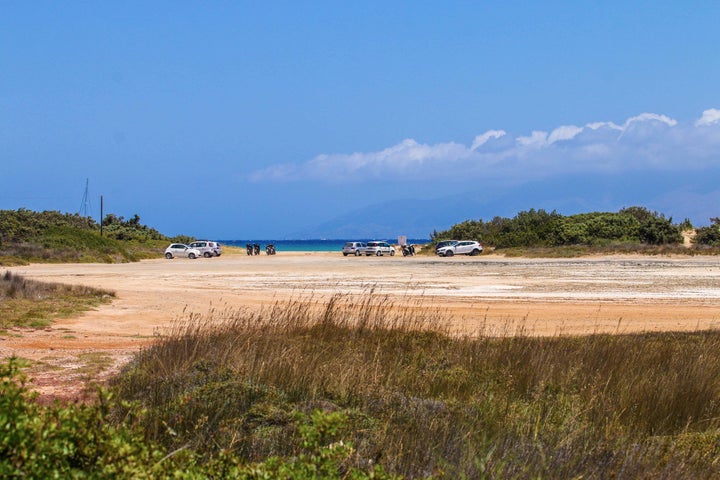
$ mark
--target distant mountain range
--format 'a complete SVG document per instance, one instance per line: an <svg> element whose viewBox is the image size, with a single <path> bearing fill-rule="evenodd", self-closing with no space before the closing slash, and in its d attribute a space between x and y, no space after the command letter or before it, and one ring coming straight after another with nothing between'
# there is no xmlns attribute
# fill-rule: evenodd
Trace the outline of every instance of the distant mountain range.
<svg viewBox="0 0 720 480"><path fill-rule="evenodd" d="M679 222L693 213L691 207L681 219L679 212L683 213L683 206L674 201L680 193L673 191L673 184L662 190L648 190L646 174L638 173L633 176L567 176L563 178L513 186L483 186L483 190L465 192L431 199L423 198L408 198L374 204L345 213L322 223L292 234L294 238L371 238L394 239L399 235L405 235L409 238L428 238L432 232L445 230L458 223L471 219L489 220L497 216L513 218L520 211L535 209L555 210L563 215L599 211L617 211L622 208L632 206L642 206L669 216L676 215L675 222ZM691 219L693 223L707 221L701 216Z"/></svg>

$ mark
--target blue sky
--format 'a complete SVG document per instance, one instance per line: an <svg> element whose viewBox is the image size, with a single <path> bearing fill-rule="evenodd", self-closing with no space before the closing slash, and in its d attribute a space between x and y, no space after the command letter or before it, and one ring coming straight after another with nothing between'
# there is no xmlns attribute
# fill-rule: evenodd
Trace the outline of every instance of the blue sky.
<svg viewBox="0 0 720 480"><path fill-rule="evenodd" d="M566 214L639 205L704 226L720 211L720 3L707 1L467 2L408 1L404 2L73 2L3 1L0 16L0 209L80 211L85 183L89 179L90 213L97 218L102 194L106 213L133 216L169 235L182 233L219 239L367 234L425 236L430 226L441 229L466 219L514 215L519 209L544 208Z"/></svg>

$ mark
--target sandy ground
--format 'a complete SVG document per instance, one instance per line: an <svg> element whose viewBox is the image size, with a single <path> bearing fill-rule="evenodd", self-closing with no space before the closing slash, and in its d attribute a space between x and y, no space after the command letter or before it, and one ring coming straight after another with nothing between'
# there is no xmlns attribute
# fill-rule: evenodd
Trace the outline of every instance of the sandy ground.
<svg viewBox="0 0 720 480"><path fill-rule="evenodd" d="M720 327L720 259L716 257L659 257L617 256L574 259L510 259L495 255L445 258L419 255L414 257L344 257L338 252L280 252L274 256L225 255L210 259L149 260L130 264L40 264L7 269L37 280L94 286L116 291L115 301L74 318L57 320L52 327L41 330L17 329L0 338L0 357L16 356L34 360L33 383L42 394L69 398L78 394L89 380L101 380L111 374L175 321L194 313L203 315L235 308L254 308L312 293L316 299L338 293L353 295L387 295L396 302L419 301L424 307L446 309L455 329L501 335L521 330L528 335L566 335L596 333L626 333L644 331L687 331Z"/></svg>

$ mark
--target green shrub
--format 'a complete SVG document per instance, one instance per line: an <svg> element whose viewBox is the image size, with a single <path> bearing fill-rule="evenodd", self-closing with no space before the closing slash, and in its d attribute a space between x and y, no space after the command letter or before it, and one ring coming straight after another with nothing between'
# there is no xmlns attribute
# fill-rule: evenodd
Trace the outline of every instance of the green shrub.
<svg viewBox="0 0 720 480"><path fill-rule="evenodd" d="M43 406L34 401L35 395L28 392L18 359L12 358L6 363L0 364L0 478L45 478L179 479L229 478L250 479L268 478L279 479L320 479L365 478L393 479L379 467L373 465L363 470L347 466L348 459L353 453L353 446L342 441L339 435L344 431L346 422L344 414L315 411L308 415L297 415L293 421L301 442L301 448L291 457L272 456L255 463L244 462L234 455L224 451L203 460L187 444L172 451L147 440L135 420L147 414L127 403L122 404L128 415L115 422L108 412L119 407L114 398L101 390L97 402L90 405L61 405Z"/></svg>
<svg viewBox="0 0 720 480"><path fill-rule="evenodd" d="M535 248L582 245L587 246L603 246L615 243L631 243L653 245L677 244L683 242L679 226L672 224L672 220L642 207L629 207L616 213L608 212L597 212L563 216L553 211L549 213L541 209L519 212L513 219L496 217L487 223L481 220L469 220L455 225L448 230L431 234L432 244L444 239L474 239L482 242L486 245L501 249L514 248Z"/></svg>
<svg viewBox="0 0 720 480"><path fill-rule="evenodd" d="M703 227L698 229L694 240L695 244L709 246L720 247L720 218L711 218L711 225L707 227Z"/></svg>
<svg viewBox="0 0 720 480"><path fill-rule="evenodd" d="M103 222L104 227L102 236L98 224L89 217L82 217L76 214L64 214L55 211L35 212L23 208L16 211L0 210L0 264L9 265L27 262L127 262L160 256L169 239L156 230L140 224L140 218L136 215L127 221L110 213Z"/></svg>

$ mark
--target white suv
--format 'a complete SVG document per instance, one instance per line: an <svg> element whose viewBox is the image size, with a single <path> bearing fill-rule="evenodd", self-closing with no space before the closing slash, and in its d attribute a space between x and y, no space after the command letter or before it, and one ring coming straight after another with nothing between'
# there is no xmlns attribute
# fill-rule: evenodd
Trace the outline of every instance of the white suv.
<svg viewBox="0 0 720 480"><path fill-rule="evenodd" d="M365 255L368 256L372 255L381 256L387 254L394 256L395 252L394 248L386 242L378 241L371 241L366 244L365 251Z"/></svg>
<svg viewBox="0 0 720 480"><path fill-rule="evenodd" d="M216 242L210 241L196 241L189 245L190 248L194 248L200 251L205 258L209 258L215 256L220 256L222 252L222 248L220 244Z"/></svg>
<svg viewBox="0 0 720 480"><path fill-rule="evenodd" d="M439 256L450 257L456 254L461 254L474 256L479 254L482 252L483 248L481 244L475 241L458 241L440 248L436 251Z"/></svg>

